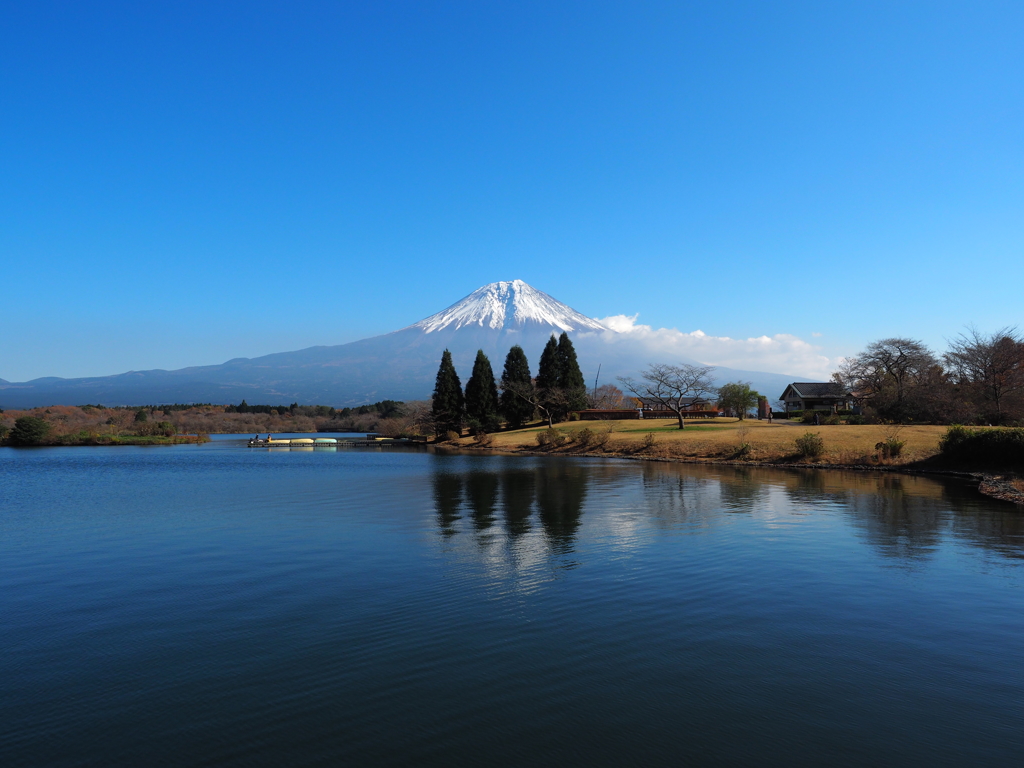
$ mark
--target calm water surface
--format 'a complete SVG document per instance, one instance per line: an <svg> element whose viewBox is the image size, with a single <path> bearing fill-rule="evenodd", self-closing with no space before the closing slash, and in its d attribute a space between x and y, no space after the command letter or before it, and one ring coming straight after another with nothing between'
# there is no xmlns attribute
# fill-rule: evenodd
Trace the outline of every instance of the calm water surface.
<svg viewBox="0 0 1024 768"><path fill-rule="evenodd" d="M0 766L241 765L1022 765L1024 759L1024 516L953 481L870 474L752 470L592 460L464 456L400 450L252 451L232 440L199 447L0 449Z"/></svg>

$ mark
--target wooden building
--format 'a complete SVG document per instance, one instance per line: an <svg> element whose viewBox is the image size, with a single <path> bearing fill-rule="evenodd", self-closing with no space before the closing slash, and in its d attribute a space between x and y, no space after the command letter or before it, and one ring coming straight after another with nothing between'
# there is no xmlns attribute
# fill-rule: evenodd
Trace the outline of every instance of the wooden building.
<svg viewBox="0 0 1024 768"><path fill-rule="evenodd" d="M785 404L785 412L812 410L831 411L848 410L853 407L853 395L841 385L835 382L794 382L789 384L780 398Z"/></svg>

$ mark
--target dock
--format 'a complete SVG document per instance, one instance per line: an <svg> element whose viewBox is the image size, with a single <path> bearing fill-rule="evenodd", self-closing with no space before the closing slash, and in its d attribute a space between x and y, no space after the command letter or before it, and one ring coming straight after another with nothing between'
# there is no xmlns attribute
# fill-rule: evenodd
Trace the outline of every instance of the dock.
<svg viewBox="0 0 1024 768"><path fill-rule="evenodd" d="M364 438L302 438L268 439L249 439L247 445L251 448L277 448L330 449L342 447L377 447L418 446L426 444L426 439L388 438L368 435Z"/></svg>

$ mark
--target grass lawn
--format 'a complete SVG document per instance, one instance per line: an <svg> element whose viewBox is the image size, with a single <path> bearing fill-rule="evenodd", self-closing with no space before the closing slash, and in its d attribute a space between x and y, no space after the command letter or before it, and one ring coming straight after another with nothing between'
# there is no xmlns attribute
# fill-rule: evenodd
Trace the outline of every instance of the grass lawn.
<svg viewBox="0 0 1024 768"><path fill-rule="evenodd" d="M905 444L900 458L881 461L888 464L906 464L930 458L938 452L939 441L948 429L943 426L824 425L817 426L781 421L773 422L719 418L712 421L689 422L682 431L674 420L638 420L567 422L555 427L566 437L563 445L546 449L553 453L587 452L673 458L740 459L754 461L815 461L825 464L879 464L877 444L894 435ZM546 426L534 425L525 429L493 434L489 447L500 450L539 450L536 433L547 430ZM824 443L824 453L815 459L798 459L795 439L809 432L819 435ZM588 428L595 437L585 444L579 440L579 432ZM474 438L462 438L462 444L474 445Z"/></svg>

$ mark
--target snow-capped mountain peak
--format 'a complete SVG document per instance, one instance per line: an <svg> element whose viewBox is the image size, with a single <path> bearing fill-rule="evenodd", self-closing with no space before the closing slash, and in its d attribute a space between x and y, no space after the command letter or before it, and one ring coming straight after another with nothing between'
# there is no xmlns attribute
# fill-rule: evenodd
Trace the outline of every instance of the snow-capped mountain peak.
<svg viewBox="0 0 1024 768"><path fill-rule="evenodd" d="M449 328L456 329L471 326L501 330L517 330L529 325L551 326L564 331L597 330L605 329L599 322L580 313L520 280L496 282L483 286L450 307L411 326L427 334Z"/></svg>

